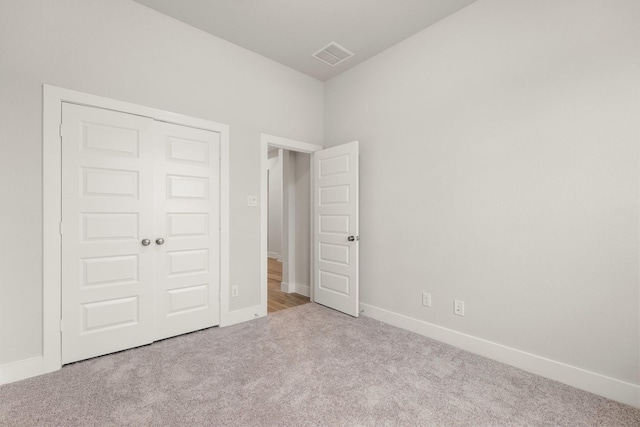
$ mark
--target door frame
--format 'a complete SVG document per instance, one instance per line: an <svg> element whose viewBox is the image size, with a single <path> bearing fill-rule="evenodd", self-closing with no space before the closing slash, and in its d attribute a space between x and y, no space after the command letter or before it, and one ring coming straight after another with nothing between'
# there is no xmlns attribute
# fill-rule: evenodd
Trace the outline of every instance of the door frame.
<svg viewBox="0 0 640 427"><path fill-rule="evenodd" d="M150 118L161 121L220 133L220 311L220 326L228 324L229 314L229 126L224 124L90 94L43 84L43 297L42 302L43 340L42 344L43 364L43 373L51 372L61 368L61 319L62 289L61 264L62 254L61 223L62 201L61 164L62 160L61 145L61 126L63 102L118 111Z"/></svg>
<svg viewBox="0 0 640 427"><path fill-rule="evenodd" d="M265 134L261 134L261 206L260 213L261 217L260 254L260 311L262 315L267 315L268 292L268 282L267 278L268 272L268 265L267 261L268 251L267 243L268 217L267 201L268 193L267 181L268 161L268 152L269 146L312 155L315 152L323 149L323 146L308 143L286 138ZM310 220L310 258L310 300L313 301L313 232L313 211L312 206L314 197L310 197L311 201ZM310 165L310 191L312 191L313 181L313 163L311 160ZM281 255L289 257L289 251L287 248L287 253ZM290 225L286 223L286 228Z"/></svg>

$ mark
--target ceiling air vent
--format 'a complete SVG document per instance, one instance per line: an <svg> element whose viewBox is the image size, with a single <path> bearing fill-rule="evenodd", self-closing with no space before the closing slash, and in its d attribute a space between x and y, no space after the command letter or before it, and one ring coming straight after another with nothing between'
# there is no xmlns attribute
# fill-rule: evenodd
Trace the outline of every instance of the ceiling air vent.
<svg viewBox="0 0 640 427"><path fill-rule="evenodd" d="M353 56L353 53L334 42L332 42L313 54L314 57L323 62L333 67Z"/></svg>

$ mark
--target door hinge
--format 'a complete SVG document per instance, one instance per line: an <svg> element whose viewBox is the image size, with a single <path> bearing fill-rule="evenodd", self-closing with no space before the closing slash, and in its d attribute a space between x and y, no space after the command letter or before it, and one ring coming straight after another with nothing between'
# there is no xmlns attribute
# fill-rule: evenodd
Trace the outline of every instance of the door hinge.
<svg viewBox="0 0 640 427"><path fill-rule="evenodd" d="M62 139L63 131L63 126L61 123L59 126L59 135Z"/></svg>
<svg viewBox="0 0 640 427"><path fill-rule="evenodd" d="M63 233L63 224L61 221L59 224L59 233L62 237Z"/></svg>
<svg viewBox="0 0 640 427"><path fill-rule="evenodd" d="M60 319L60 332L63 332L63 328L64 322L63 324L63 319Z"/></svg>

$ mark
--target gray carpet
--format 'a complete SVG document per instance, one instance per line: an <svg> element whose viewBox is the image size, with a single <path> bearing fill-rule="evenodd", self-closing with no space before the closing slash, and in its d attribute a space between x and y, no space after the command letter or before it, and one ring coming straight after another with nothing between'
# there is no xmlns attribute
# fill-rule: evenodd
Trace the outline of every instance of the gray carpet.
<svg viewBox="0 0 640 427"><path fill-rule="evenodd" d="M355 319L314 304L306 305L272 314L265 318L225 328L214 328L159 342L155 344L73 364L53 373L0 387L0 424L12 426L56 425L61 426L160 425L189 426L197 425L218 426L616 426L640 426L640 410L498 363L368 318Z"/></svg>

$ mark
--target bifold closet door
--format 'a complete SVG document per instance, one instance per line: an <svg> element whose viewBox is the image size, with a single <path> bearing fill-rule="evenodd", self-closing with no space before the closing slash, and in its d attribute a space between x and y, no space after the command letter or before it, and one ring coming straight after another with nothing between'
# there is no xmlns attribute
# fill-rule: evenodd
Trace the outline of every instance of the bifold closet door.
<svg viewBox="0 0 640 427"><path fill-rule="evenodd" d="M219 324L219 133L161 122L127 113L65 103L63 107L62 134L62 362L67 363L147 344L153 341Z"/></svg>
<svg viewBox="0 0 640 427"><path fill-rule="evenodd" d="M153 239L153 153L154 123L152 119L101 109L64 103L63 107L62 128L62 320L62 362L67 363L150 343L153 339L153 282L154 246L142 244L143 239Z"/></svg>

